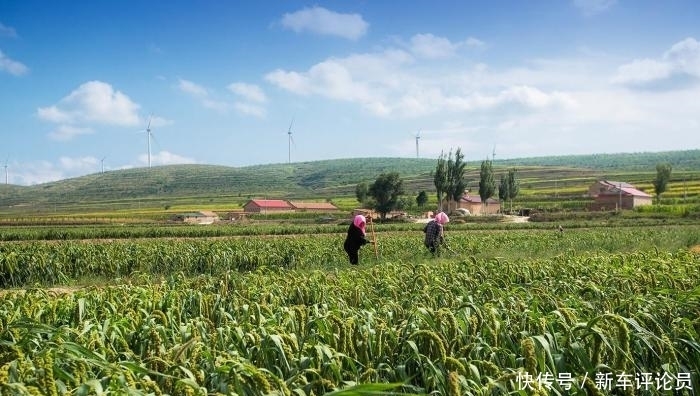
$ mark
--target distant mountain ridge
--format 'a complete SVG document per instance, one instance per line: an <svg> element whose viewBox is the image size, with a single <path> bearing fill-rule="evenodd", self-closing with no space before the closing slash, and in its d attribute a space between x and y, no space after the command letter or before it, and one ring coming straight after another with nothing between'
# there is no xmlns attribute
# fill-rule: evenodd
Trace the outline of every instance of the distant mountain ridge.
<svg viewBox="0 0 700 396"><path fill-rule="evenodd" d="M0 186L0 206L48 204L65 201L80 202L191 196L230 196L235 197L258 196L293 197L313 196L319 194L351 194L356 184L364 181L371 182L381 173L397 171L405 179L414 185L429 189L432 182L431 172L435 169L436 159L416 158L356 158L312 161L288 164L274 164L237 167L210 165L172 165L111 171L31 186ZM675 170L700 171L700 150L688 150L651 153L600 154L496 160L494 164L496 170L515 167L538 167L579 168L581 173L613 171L629 171L654 172L657 162L670 162ZM468 161L467 169L472 178L478 174L479 161ZM578 171L569 168L569 173Z"/></svg>

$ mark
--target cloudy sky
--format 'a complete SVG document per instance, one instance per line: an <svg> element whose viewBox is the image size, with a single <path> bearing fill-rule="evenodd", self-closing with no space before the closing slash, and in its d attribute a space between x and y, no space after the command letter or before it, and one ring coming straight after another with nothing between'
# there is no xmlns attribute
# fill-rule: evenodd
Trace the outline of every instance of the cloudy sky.
<svg viewBox="0 0 700 396"><path fill-rule="evenodd" d="M440 152L461 147L468 160L481 160L496 150L496 159L553 155L698 149L700 139L700 2L691 0L400 1L162 1L9 1L0 1L0 161L11 184L30 185L109 170L148 166L148 123L152 133L150 161L154 165L191 163L237 166L288 162L291 123L291 162L360 157L416 157L416 134L420 133L419 157L436 158Z"/></svg>

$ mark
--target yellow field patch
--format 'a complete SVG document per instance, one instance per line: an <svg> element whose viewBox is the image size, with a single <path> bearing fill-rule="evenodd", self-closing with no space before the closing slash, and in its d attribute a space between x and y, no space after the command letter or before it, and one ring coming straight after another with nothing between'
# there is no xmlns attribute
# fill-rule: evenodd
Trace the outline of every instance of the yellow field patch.
<svg viewBox="0 0 700 396"><path fill-rule="evenodd" d="M694 245L689 248L690 251L696 253L700 254L700 245Z"/></svg>

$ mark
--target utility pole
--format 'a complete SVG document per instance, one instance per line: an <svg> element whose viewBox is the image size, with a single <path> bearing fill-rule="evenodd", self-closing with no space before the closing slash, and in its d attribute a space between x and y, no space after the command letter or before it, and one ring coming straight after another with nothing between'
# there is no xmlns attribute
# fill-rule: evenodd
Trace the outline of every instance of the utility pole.
<svg viewBox="0 0 700 396"><path fill-rule="evenodd" d="M622 195L622 191L621 182L619 182L619 186L618 188L619 192L618 205L618 211L621 211L622 209L622 201L621 199Z"/></svg>

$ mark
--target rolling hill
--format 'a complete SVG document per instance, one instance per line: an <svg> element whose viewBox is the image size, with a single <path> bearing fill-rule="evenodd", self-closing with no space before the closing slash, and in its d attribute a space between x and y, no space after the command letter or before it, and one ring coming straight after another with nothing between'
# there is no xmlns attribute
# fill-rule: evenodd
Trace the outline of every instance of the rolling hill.
<svg viewBox="0 0 700 396"><path fill-rule="evenodd" d="M355 186L361 182L372 182L380 173L395 171L404 179L407 193L434 190L431 173L435 169L436 159L386 158L359 158L237 167L206 165L175 165L112 171L31 186L0 186L0 212L12 208L17 210L70 205L88 208L95 203L128 206L132 203L161 205L165 202L241 202L252 197L285 198L312 198L325 199L341 196L353 196ZM649 185L655 174L655 164L665 161L673 165L674 177L697 178L700 170L700 150L650 153L601 154L498 160L494 162L497 179L505 169L517 168L524 195L555 189L557 194L565 194L575 186L574 193L579 195L581 187L597 178L623 178L627 181ZM478 185L480 161L468 162L466 178L468 186L472 188Z"/></svg>

